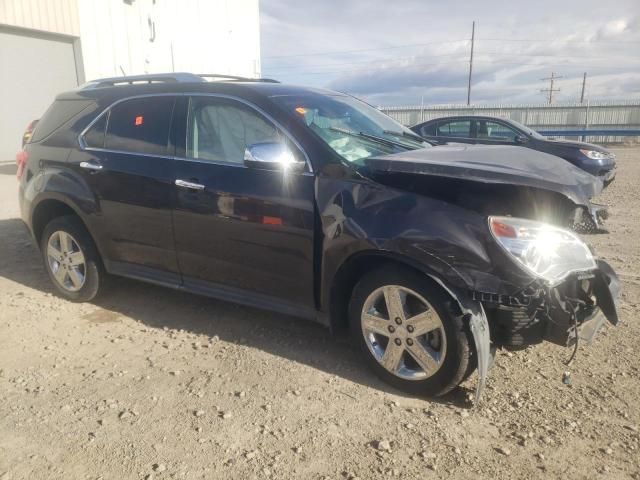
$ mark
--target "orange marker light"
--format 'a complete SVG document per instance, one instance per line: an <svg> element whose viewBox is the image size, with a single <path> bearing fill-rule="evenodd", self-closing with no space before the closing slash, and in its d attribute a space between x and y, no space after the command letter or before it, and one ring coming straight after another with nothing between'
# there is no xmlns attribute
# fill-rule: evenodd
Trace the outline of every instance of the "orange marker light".
<svg viewBox="0 0 640 480"><path fill-rule="evenodd" d="M283 223L282 218L278 217L268 216L263 216L262 221L263 225L282 225Z"/></svg>
<svg viewBox="0 0 640 480"><path fill-rule="evenodd" d="M135 119L135 123L134 121L135 126L138 126L143 124L143 116L136 116Z"/></svg>
<svg viewBox="0 0 640 480"><path fill-rule="evenodd" d="M306 109L302 107L299 107L295 108L295 111L300 114L303 115L306 113Z"/></svg>

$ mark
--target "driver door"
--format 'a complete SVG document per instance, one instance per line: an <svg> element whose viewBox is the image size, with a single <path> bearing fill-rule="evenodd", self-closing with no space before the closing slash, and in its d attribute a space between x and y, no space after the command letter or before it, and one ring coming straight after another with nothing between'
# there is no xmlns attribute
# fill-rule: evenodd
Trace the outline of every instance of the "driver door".
<svg viewBox="0 0 640 480"><path fill-rule="evenodd" d="M188 101L185 126L178 138L185 139L186 144L177 147L184 154L176 161L174 225L178 263L185 287L204 293L256 304L274 303L282 310L313 308L314 177L310 171L276 171L245 166L244 151L249 145L266 142L287 142L288 138L283 131L259 111L243 102L225 97L209 96L192 96Z"/></svg>

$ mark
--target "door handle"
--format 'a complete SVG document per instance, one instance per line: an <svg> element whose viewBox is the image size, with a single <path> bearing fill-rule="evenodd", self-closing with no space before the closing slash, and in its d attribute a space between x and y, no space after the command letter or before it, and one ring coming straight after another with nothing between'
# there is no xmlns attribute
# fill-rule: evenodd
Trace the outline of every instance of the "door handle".
<svg viewBox="0 0 640 480"><path fill-rule="evenodd" d="M187 181L179 179L175 179L175 185L179 187L188 188L186 189L196 190L200 191L205 189L205 185L194 183Z"/></svg>
<svg viewBox="0 0 640 480"><path fill-rule="evenodd" d="M95 162L91 162L81 161L79 165L81 168L91 170L98 171L103 169L103 166L100 164Z"/></svg>

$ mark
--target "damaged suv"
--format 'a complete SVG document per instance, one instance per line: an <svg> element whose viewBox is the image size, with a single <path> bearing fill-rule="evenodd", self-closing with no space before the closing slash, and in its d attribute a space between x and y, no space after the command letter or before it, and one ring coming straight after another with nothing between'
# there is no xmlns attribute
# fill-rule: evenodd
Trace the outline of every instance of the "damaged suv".
<svg viewBox="0 0 640 480"><path fill-rule="evenodd" d="M273 81L184 74L99 79L58 97L37 126L26 148L19 192L22 217L39 246L47 273L60 294L73 301L93 300L113 274L320 321L336 331L349 329L368 363L380 377L402 390L436 396L451 390L478 368L480 395L495 347L517 348L545 341L567 346L594 335L606 318L615 325L618 282L612 268L596 257L574 233L558 225L588 207L590 180L576 171L559 172L559 166L542 154L534 159L516 147L433 147L371 106L344 94L283 85Z"/></svg>

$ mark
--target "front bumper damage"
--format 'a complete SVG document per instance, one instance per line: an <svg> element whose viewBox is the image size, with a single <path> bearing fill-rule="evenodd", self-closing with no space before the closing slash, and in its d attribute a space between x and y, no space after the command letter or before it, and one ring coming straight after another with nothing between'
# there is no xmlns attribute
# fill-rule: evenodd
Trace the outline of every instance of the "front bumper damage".
<svg viewBox="0 0 640 480"><path fill-rule="evenodd" d="M606 233L605 222L609 217L608 207L605 205L589 202L588 207L580 207L575 209L572 221L572 228L579 233Z"/></svg>
<svg viewBox="0 0 640 480"><path fill-rule="evenodd" d="M590 343L607 320L613 325L618 325L617 301L620 291L620 283L616 274L606 262L598 260L596 270L575 273L557 286L549 287L537 282L513 296L496 295L473 291L471 297L463 309L468 318L476 349L478 366L478 379L475 396L476 402L480 400L493 359L495 349L500 347L509 348L523 347L544 341L563 346L576 348L580 340Z"/></svg>

